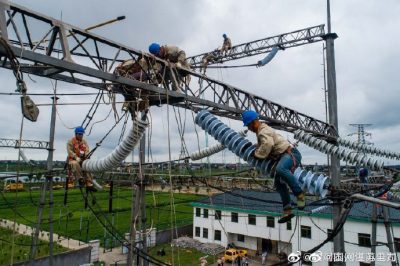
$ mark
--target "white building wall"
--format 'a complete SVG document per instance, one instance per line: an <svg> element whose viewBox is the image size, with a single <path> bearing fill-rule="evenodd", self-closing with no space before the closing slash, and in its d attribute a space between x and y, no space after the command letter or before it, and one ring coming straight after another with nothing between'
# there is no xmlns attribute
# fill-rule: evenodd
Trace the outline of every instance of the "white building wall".
<svg viewBox="0 0 400 266"><path fill-rule="evenodd" d="M238 246L253 250L257 250L257 238L262 238L285 242L289 242L291 235L292 250L282 250L287 253L293 251L305 251L314 247L326 239L327 235L327 229L332 229L332 219L326 218L300 216L292 219L292 230L286 230L286 224L278 224L278 217L275 217L275 228L267 227L267 219L265 215L256 215L256 225L252 225L248 224L248 213L239 212L238 223L231 222L231 211L222 211L221 221L215 220L215 213L213 209L209 209L209 218L196 217L195 212L196 206L194 209L194 229L196 226L201 228L201 234L204 227L209 228L208 239L202 237L195 237L195 231L193 231L194 238L204 243L216 243L226 247L229 243L233 243ZM370 253L371 247L361 247L350 243L358 244L358 233L371 234L372 224L364 221L356 221L349 219L344 226L344 233L345 241L350 242L345 244L345 249L347 253ZM385 227L382 223L378 223L377 228L377 242L387 243ZM301 237L301 225L307 226L311 227L311 239ZM333 253L333 242L329 242L323 246L320 250L323 254L329 254ZM388 253L389 249L385 246L376 246L377 253ZM214 241L214 230L221 230L221 241ZM393 226L394 236L400 238L400 228L397 226ZM245 235L245 242L237 242L237 234ZM376 265L388 265L388 263L382 263L376 262ZM298 225L296 230L296 219L298 219ZM352 262L346 265L353 265ZM354 265L359 265L359 263L355 263ZM201 212L203 215L203 207Z"/></svg>
<svg viewBox="0 0 400 266"><path fill-rule="evenodd" d="M235 245L244 247L255 250L257 249L257 238L261 238L285 241L283 242L288 242L292 233L292 230L286 230L286 224L282 225L277 222L278 218L275 216L275 228L267 227L267 220L266 216L256 215L256 225L248 224L248 213L238 213L238 222L231 222L231 211L221 211L221 221L215 220L215 212L213 209L209 209L209 218L200 217L196 217L195 206L194 211L193 234L194 238L204 243L216 243L225 246L233 242ZM202 233L200 237L195 236L195 227L201 227L201 233L204 227L209 228L209 235L208 239L202 238ZM221 230L221 241L214 241L214 230ZM245 235L245 242L238 242L236 235L239 234ZM202 207L201 215L203 216L204 211ZM292 226L294 229L294 224Z"/></svg>

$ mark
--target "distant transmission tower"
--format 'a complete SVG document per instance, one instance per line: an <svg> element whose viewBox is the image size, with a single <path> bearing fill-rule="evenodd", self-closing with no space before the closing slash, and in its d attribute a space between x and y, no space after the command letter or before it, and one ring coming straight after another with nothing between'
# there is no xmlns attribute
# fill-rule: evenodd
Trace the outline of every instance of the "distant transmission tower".
<svg viewBox="0 0 400 266"><path fill-rule="evenodd" d="M369 141L367 141L365 137L371 137L372 134L368 132L365 131L365 127L371 126L373 124L349 124L350 126L357 127L357 132L354 132L347 135L350 136L357 135L357 143L360 144L373 145L373 143ZM355 153L365 155L365 153L366 152L357 150ZM361 165L357 165L357 168L362 167Z"/></svg>
<svg viewBox="0 0 400 266"><path fill-rule="evenodd" d="M365 137L371 137L372 134L368 132L365 131L365 127L371 126L373 124L349 124L350 126L357 127L357 132L351 133L347 136L350 136L357 135L357 143L359 144L363 144L372 145L373 143L369 141L366 141Z"/></svg>

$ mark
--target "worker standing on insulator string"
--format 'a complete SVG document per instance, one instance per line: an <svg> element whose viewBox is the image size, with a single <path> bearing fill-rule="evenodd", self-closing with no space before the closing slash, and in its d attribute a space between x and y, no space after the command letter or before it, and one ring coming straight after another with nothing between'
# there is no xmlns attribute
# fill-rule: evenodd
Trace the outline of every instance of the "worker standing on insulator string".
<svg viewBox="0 0 400 266"><path fill-rule="evenodd" d="M226 55L227 53L232 47L231 39L227 37L227 36L224 32L223 36L224 40L223 39L223 44L221 49L221 53L224 53Z"/></svg>
<svg viewBox="0 0 400 266"><path fill-rule="evenodd" d="M82 163L87 157L89 153L89 147L87 143L83 138L85 131L83 127L80 126L75 128L75 137L74 137L68 141L67 145L68 159L68 163L71 170L75 178L77 178L81 187L85 184L88 191L96 192L98 190L93 187L93 183L91 174L87 172L82 173L81 167Z"/></svg>
<svg viewBox="0 0 400 266"><path fill-rule="evenodd" d="M257 135L257 147L253 155L258 159L267 159L272 161L273 165L271 173L274 177L274 184L281 197L283 208L283 214L278 223L285 223L294 217L292 210L290 194L288 189L288 185L297 199L297 207L300 209L304 209L305 205L305 196L297 180L293 175L295 168L301 164L301 159L302 157L299 151L273 129L266 124L259 121L259 115L256 111L248 110L242 113L242 119L245 126Z"/></svg>
<svg viewBox="0 0 400 266"><path fill-rule="evenodd" d="M171 67L175 67L184 68L190 70L190 66L186 59L186 53L182 50L176 46L169 45L165 45L161 46L157 43L152 43L149 47L149 51L151 54L169 62L172 63ZM179 75L184 79L182 82L189 86L190 80L190 75L182 71L178 71ZM173 90L177 90L178 91L182 84L180 78L178 82L178 88L174 83L172 77L168 76L167 78L172 82L172 86Z"/></svg>

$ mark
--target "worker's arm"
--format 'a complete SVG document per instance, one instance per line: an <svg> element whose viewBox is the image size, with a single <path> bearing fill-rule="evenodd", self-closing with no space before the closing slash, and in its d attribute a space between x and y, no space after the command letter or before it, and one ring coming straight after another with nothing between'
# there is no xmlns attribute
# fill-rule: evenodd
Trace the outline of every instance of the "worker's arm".
<svg viewBox="0 0 400 266"><path fill-rule="evenodd" d="M266 159L269 155L275 143L274 144L273 135L273 131L265 127L261 129L260 130L257 135L258 142L257 147L254 153L254 156L259 159Z"/></svg>
<svg viewBox="0 0 400 266"><path fill-rule="evenodd" d="M72 158L76 159L76 155L74 151L74 148L71 141L68 141L67 146L68 157L71 158Z"/></svg>

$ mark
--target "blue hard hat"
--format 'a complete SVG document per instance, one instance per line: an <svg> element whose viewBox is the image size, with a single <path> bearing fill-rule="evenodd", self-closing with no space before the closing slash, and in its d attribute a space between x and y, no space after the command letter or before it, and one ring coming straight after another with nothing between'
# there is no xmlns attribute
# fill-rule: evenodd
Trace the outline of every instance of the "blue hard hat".
<svg viewBox="0 0 400 266"><path fill-rule="evenodd" d="M361 168L359 171L359 176L362 177L367 177L368 175L368 169L366 168Z"/></svg>
<svg viewBox="0 0 400 266"><path fill-rule="evenodd" d="M85 132L85 129L81 126L79 126L75 128L75 134L82 134L82 136Z"/></svg>
<svg viewBox="0 0 400 266"><path fill-rule="evenodd" d="M152 43L149 47L149 52L154 55L158 55L160 52L160 48L161 48L159 44L155 43Z"/></svg>
<svg viewBox="0 0 400 266"><path fill-rule="evenodd" d="M250 123L259 118L259 114L256 112L252 110L247 110L242 113L242 119L244 126L248 126Z"/></svg>
<svg viewBox="0 0 400 266"><path fill-rule="evenodd" d="M222 35L224 39L225 37L226 39L227 35L225 33Z"/></svg>

